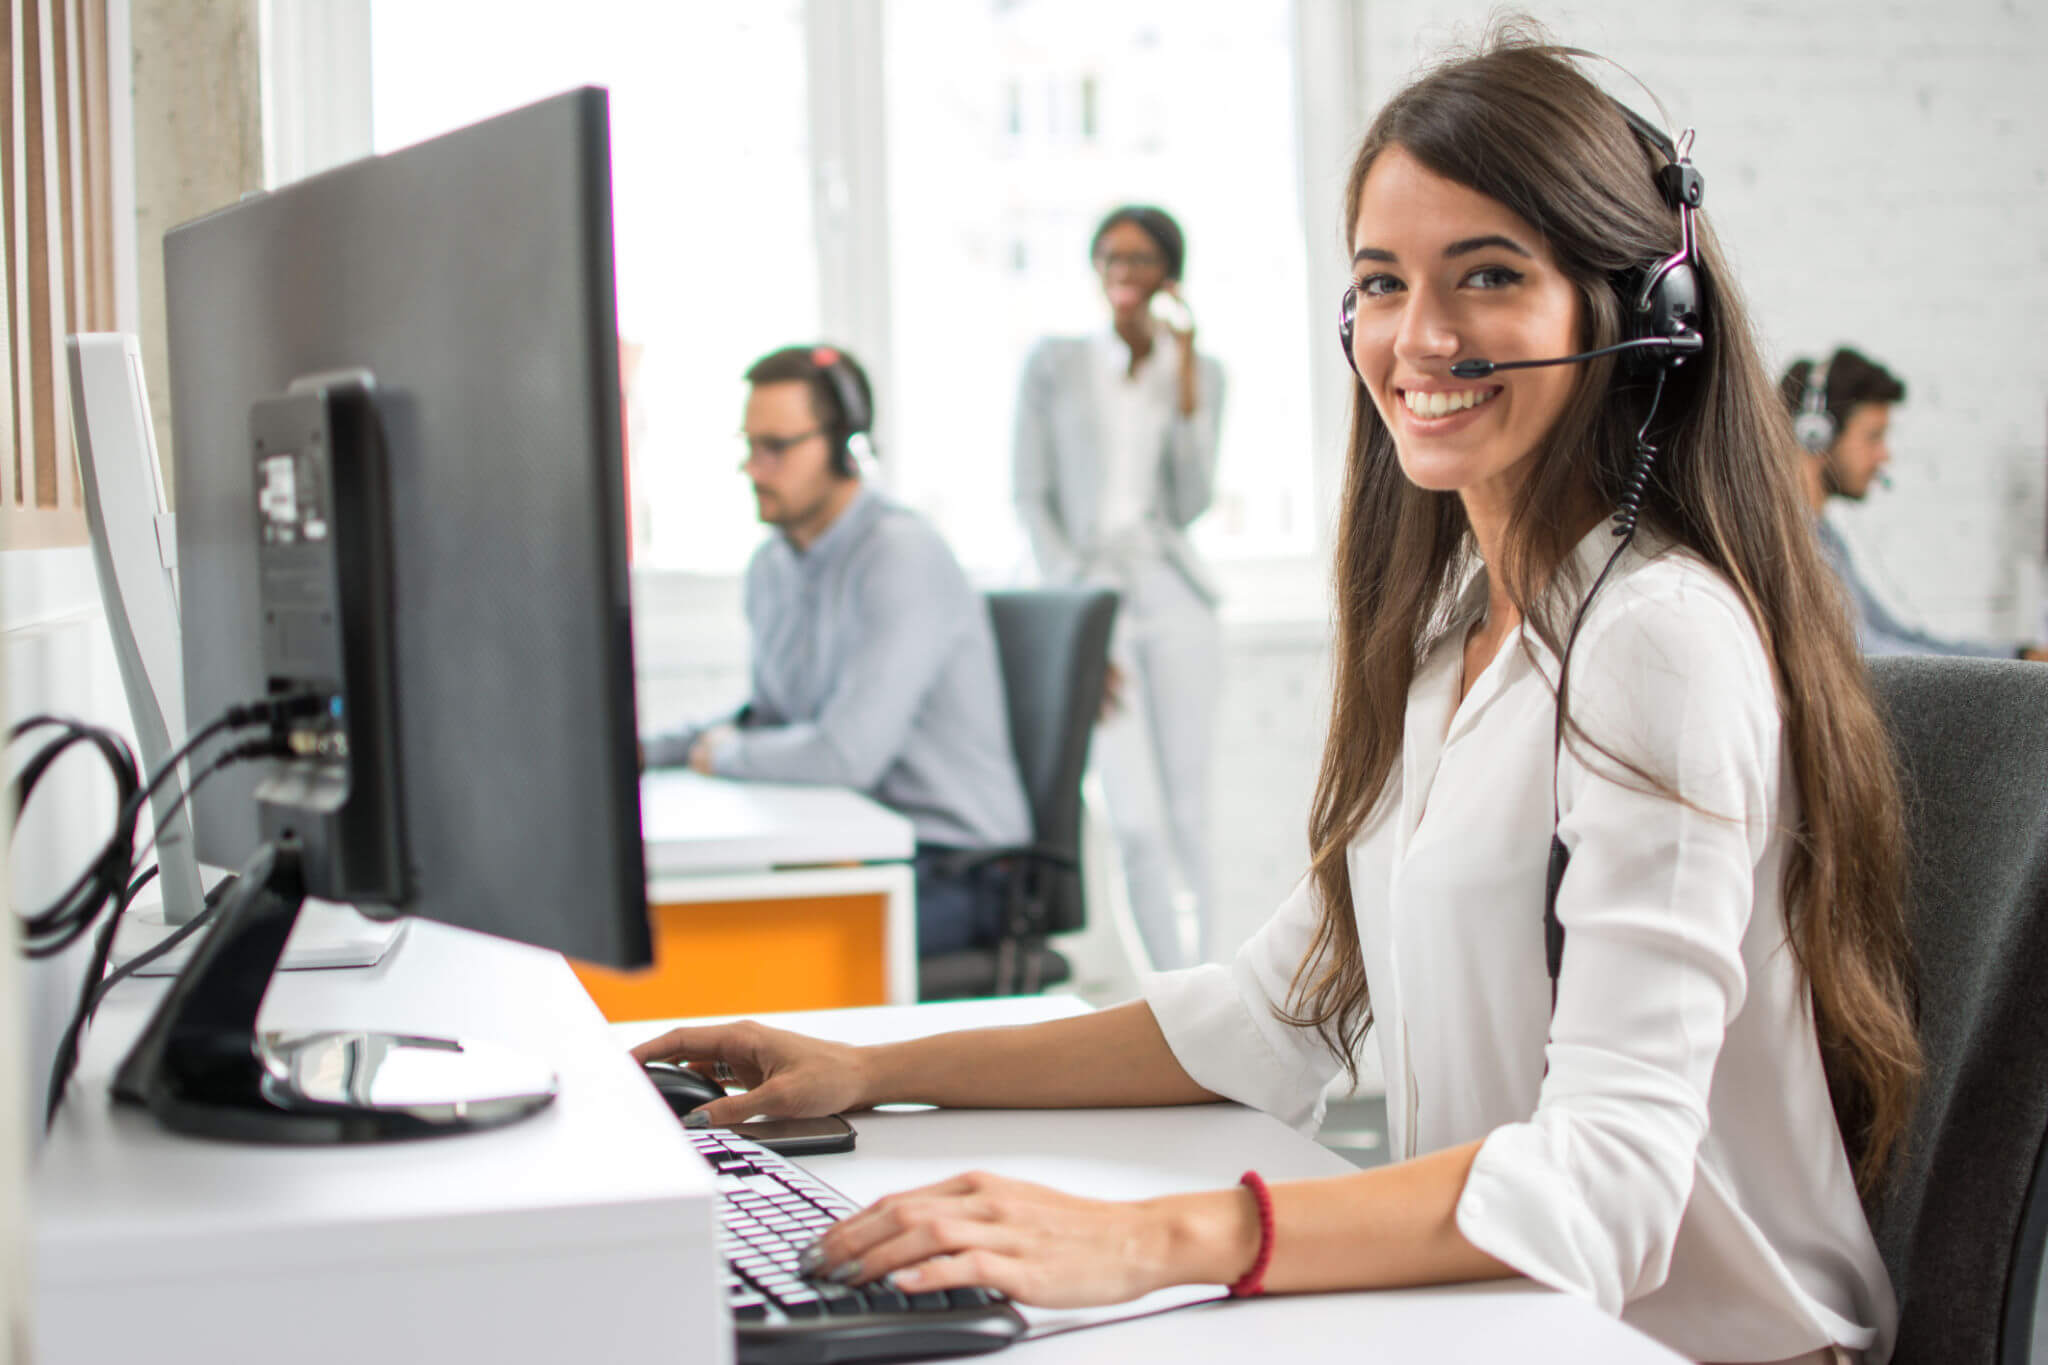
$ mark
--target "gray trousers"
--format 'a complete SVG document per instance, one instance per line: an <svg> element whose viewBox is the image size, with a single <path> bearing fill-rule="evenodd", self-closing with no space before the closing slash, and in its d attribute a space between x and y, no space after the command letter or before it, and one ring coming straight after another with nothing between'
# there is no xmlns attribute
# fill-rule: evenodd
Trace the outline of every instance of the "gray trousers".
<svg viewBox="0 0 2048 1365"><path fill-rule="evenodd" d="M1221 633L1215 611L1170 563L1150 557L1123 564L1110 585L1122 592L1110 653L1124 680L1120 711L1096 729L1091 750L1124 866L1134 918L1156 970L1169 970L1205 960L1209 951L1209 787L1222 668Z"/></svg>

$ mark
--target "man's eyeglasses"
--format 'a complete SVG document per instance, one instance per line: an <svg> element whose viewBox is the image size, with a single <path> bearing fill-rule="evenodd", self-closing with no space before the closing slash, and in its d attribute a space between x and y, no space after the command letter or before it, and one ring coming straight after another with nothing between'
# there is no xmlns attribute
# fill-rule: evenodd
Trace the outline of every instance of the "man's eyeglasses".
<svg viewBox="0 0 2048 1365"><path fill-rule="evenodd" d="M748 460L762 455L772 459L779 459L806 441L825 433L823 428L813 428L806 431L784 436L764 435L756 436L742 433L741 438L745 445Z"/></svg>

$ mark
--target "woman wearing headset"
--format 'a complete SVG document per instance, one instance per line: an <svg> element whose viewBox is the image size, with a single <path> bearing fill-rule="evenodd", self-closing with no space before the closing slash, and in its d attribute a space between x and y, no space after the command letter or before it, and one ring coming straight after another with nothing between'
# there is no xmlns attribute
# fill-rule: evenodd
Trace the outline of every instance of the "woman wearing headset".
<svg viewBox="0 0 2048 1365"><path fill-rule="evenodd" d="M965 1106L1133 1105L1237 1098L1307 1128L1371 1029L1387 1076L1394 1164L1338 1178L1126 1203L1081 1200L1021 1182L974 1175L888 1198L832 1229L814 1250L819 1272L859 1283L890 1272L910 1290L983 1282L1040 1304L1108 1302L1181 1281L1296 1291L1522 1276L1595 1301L1695 1360L1804 1362L1888 1356L1896 1307L1858 1197L1880 1176L1905 1124L1919 1069L1903 926L1900 795L1852 633L1806 521L1792 436L1717 243L1692 212L1701 184L1687 161L1585 78L1569 53L1508 31L1396 94L1369 131L1349 179L1348 351L1359 379L1336 566L1337 624L1332 722L1310 824L1310 874L1232 963L1160 976L1142 1001L1074 1020L860 1050L748 1025L667 1035L639 1054L728 1060L753 1093L709 1106L708 1122L913 1100ZM1543 895L1552 837L1570 853L1556 892L1562 970L1547 972ZM1635 336L1644 345L1544 369L1485 365L1597 351ZM1633 539L1610 535L1609 516L1639 504ZM1646 288L1664 316L1631 320Z"/></svg>
<svg viewBox="0 0 2048 1365"><path fill-rule="evenodd" d="M1208 882L1207 792L1221 659L1215 588L1184 532L1210 504L1224 379L1216 359L1196 352L1193 322L1177 295L1185 258L1185 239L1175 219L1155 207L1131 205L1110 212L1095 231L1090 252L1111 314L1109 327L1095 336L1046 338L1027 359L1018 405L1013 456L1014 500L1048 584L1104 584L1120 591L1104 720L1092 741L1138 924L1154 968L1170 969L1202 959L1208 945L1184 942L1182 904L1206 937Z"/></svg>

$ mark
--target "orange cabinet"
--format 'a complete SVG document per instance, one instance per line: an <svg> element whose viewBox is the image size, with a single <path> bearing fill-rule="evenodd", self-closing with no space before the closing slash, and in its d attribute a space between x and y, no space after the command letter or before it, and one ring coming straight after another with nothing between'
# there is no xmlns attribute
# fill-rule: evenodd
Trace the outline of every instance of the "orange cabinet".
<svg viewBox="0 0 2048 1365"><path fill-rule="evenodd" d="M572 961L575 972L608 1020L615 1022L678 1017L835 1008L889 1003L887 895L865 894L659 904L650 906L656 961L651 968L626 972Z"/></svg>

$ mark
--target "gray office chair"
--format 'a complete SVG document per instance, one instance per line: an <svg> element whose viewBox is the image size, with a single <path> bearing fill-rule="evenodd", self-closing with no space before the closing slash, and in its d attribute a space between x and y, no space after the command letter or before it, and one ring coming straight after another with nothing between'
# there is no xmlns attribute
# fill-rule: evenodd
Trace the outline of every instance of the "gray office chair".
<svg viewBox="0 0 2048 1365"><path fill-rule="evenodd" d="M2030 1354L2048 1218L2048 1034L2043 985L2048 969L2048 668L2019 662L1915 657L1872 659L1871 679L1898 746L1912 856L1910 892L1911 935L1919 969L1920 1027L1927 1064L1924 1088L1891 1180L1868 1210L1901 1306L1896 1365L1930 1361L2022 1365Z"/></svg>
<svg viewBox="0 0 2048 1365"><path fill-rule="evenodd" d="M1086 922L1080 870L1081 788L1091 733L1102 701L1117 595L1104 589L994 592L986 597L1005 686L1012 743L1032 815L1034 841L1030 846L977 853L970 862L1006 861L1010 872L1010 896L1003 936L995 946L922 958L919 965L920 999L929 1000L1036 992L1069 978L1070 964L1045 942L1048 935L1078 929Z"/></svg>

